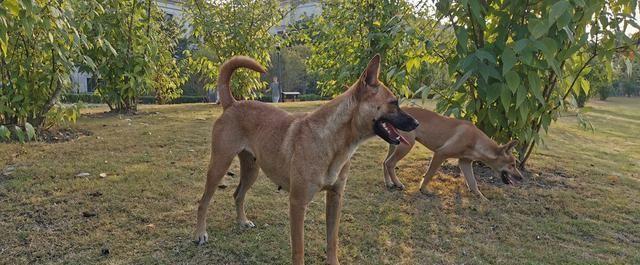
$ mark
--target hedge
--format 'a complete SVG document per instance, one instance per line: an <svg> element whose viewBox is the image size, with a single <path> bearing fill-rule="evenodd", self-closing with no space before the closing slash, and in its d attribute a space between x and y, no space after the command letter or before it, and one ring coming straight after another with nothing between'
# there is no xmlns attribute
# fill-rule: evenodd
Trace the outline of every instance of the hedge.
<svg viewBox="0 0 640 265"><path fill-rule="evenodd" d="M100 96L94 93L74 93L72 94L67 94L63 95L62 100L63 103L75 103L80 102L98 104L103 103ZM173 100L168 104L198 103L210 102L207 97L199 96L182 96L178 98ZM301 101L306 101L329 100L329 97L322 96L315 94L304 94L297 97ZM142 96L137 100L142 104L157 104L155 96ZM257 99L257 100L265 102L271 102L271 95L265 95Z"/></svg>
<svg viewBox="0 0 640 265"><path fill-rule="evenodd" d="M79 102L90 103L98 104L103 102L98 94L90 93L77 93L72 94L66 94L62 96L62 103L75 103ZM198 96L183 96L173 100L169 104L193 103L197 103L208 102L208 99L206 97ZM155 96L142 96L137 100L142 104L156 104L156 100Z"/></svg>

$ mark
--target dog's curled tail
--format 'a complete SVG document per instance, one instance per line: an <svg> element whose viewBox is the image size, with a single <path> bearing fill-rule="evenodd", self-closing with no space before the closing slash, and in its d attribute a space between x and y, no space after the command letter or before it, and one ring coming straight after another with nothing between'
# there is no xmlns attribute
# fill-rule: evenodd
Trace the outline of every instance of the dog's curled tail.
<svg viewBox="0 0 640 265"><path fill-rule="evenodd" d="M221 65L217 83L217 87L219 94L220 98L220 102L224 109L226 109L234 103L235 101L231 92L230 85L230 80L233 73L236 69L241 68L247 68L261 73L265 73L266 71L255 59L245 56L234 56Z"/></svg>

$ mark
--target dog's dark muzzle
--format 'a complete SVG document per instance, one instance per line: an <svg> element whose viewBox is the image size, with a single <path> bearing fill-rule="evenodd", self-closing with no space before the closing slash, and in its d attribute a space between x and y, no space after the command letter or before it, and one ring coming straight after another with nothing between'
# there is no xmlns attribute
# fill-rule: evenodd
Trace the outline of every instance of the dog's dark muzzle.
<svg viewBox="0 0 640 265"><path fill-rule="evenodd" d="M418 121L409 115L401 111L391 114L385 115L374 122L374 133L389 143L394 145L398 145L402 142L408 144L407 140L396 130L407 131L411 131L417 128L419 125Z"/></svg>
<svg viewBox="0 0 640 265"><path fill-rule="evenodd" d="M385 118L396 128L400 130L409 132L415 129L419 126L419 122L414 118L401 110L393 114L389 115L388 114Z"/></svg>
<svg viewBox="0 0 640 265"><path fill-rule="evenodd" d="M512 174L506 171L502 171L500 175L501 175L501 178L504 184L513 185L518 184L523 179L521 175L516 174Z"/></svg>

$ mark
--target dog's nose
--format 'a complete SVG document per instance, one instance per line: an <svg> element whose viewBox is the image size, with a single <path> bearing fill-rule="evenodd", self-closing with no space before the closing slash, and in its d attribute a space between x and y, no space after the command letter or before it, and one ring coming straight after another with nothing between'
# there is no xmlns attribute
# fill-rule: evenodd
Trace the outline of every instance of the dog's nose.
<svg viewBox="0 0 640 265"><path fill-rule="evenodd" d="M417 128L420 124L417 120L413 119L412 118L411 126L410 126L411 128L409 129L413 130Z"/></svg>

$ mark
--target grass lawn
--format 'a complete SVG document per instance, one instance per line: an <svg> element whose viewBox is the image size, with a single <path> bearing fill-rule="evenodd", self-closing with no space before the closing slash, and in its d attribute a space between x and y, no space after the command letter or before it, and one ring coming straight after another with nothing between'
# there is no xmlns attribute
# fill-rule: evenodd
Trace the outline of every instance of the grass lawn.
<svg viewBox="0 0 640 265"><path fill-rule="evenodd" d="M204 104L185 105L142 106L142 114L133 116L103 114L104 108L89 109L75 126L92 131L93 135L63 143L0 144L0 170L15 166L15 173L0 177L0 264L64 263L71 264L290 264L288 196L262 175L247 195L247 215L258 226L253 229L241 229L236 224L232 195L239 177L228 177L229 187L216 193L209 212L208 227L210 241L200 248L191 241L195 221L197 202L203 191L212 123L221 113L222 107ZM483 202L467 190L461 177L441 172L432 185L437 196L424 196L418 190L418 184L432 154L422 146L415 148L399 165L398 175L409 190L389 192L384 188L381 163L386 154L386 143L376 138L361 146L353 158L350 178L347 187L340 233L340 261L346 264L640 264L640 99L612 98L605 102L591 101L587 116L595 126L595 132L579 129L574 117L566 116L553 125L543 147L538 148L530 163L531 172L521 186L505 186L487 176L479 181L480 189L491 202ZM324 264L325 251L324 193L311 203L305 224L306 264ZM288 111L309 111L320 102L281 104ZM230 170L239 172L237 160ZM83 171L92 175L81 177L75 176Z"/></svg>

